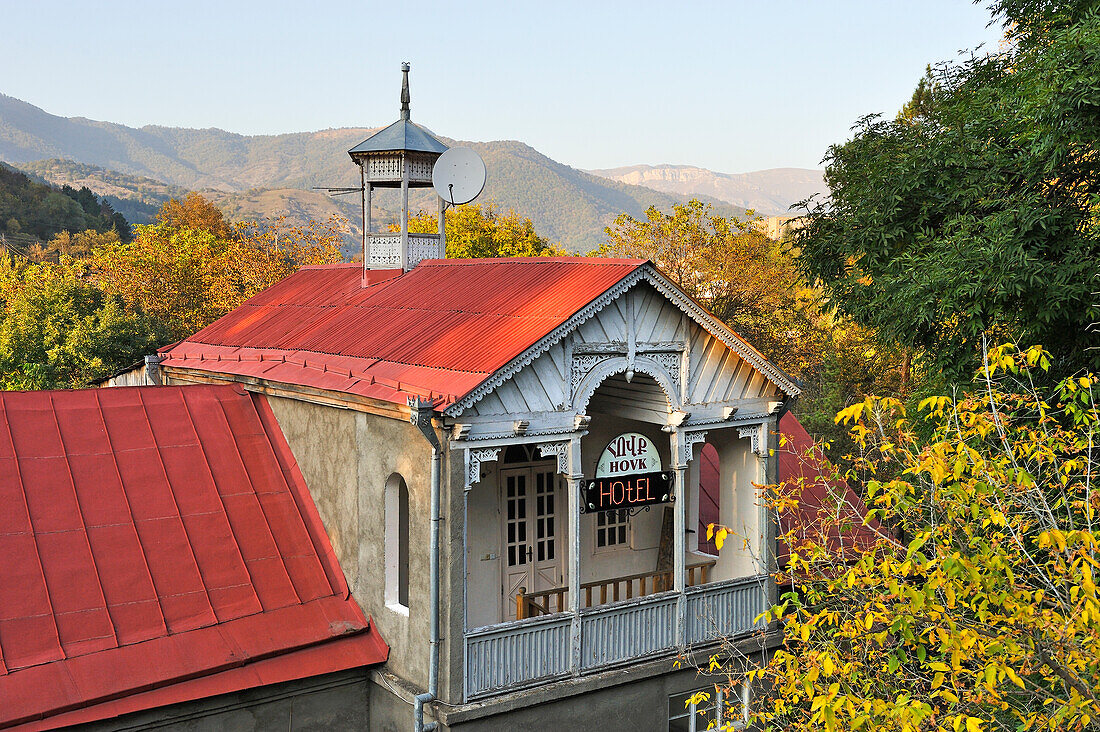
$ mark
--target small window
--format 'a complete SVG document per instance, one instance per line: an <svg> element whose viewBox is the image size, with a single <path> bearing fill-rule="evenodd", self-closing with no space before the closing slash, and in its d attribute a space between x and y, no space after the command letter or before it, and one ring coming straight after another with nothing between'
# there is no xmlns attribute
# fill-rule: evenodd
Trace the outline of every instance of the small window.
<svg viewBox="0 0 1100 732"><path fill-rule="evenodd" d="M385 574L385 602L392 609L407 615L409 604L409 499L407 485L400 475L394 474L387 481L385 491L385 535L384 552Z"/></svg>
<svg viewBox="0 0 1100 732"><path fill-rule="evenodd" d="M604 548L625 545L628 539L629 514L625 509L618 511L603 511L596 513L595 521L596 525L596 548Z"/></svg>
<svg viewBox="0 0 1100 732"><path fill-rule="evenodd" d="M746 726L748 715L748 686L740 685L731 688L711 686L670 696L668 710L669 732L702 732L709 729L742 729ZM697 701L692 703L693 696Z"/></svg>

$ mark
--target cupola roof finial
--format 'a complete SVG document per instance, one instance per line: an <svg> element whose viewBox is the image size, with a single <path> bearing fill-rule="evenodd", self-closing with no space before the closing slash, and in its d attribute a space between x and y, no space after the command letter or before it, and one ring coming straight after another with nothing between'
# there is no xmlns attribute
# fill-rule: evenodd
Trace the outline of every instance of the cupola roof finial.
<svg viewBox="0 0 1100 732"><path fill-rule="evenodd" d="M402 62L401 67L403 76L401 94L401 118L405 120L410 120L410 103L409 80L408 76L411 65L407 62Z"/></svg>

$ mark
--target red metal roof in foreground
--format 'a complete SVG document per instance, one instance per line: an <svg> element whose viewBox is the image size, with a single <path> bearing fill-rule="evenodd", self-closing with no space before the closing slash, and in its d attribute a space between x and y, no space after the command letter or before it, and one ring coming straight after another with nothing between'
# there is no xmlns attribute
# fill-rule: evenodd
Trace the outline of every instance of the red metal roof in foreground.
<svg viewBox="0 0 1100 732"><path fill-rule="evenodd" d="M165 349L164 365L252 377L353 394L403 404L409 395L437 400L440 408L449 406L643 264L645 260L563 257L465 260L425 260L408 272L372 271L369 286L362 287L362 265L337 265L305 268L255 296L235 310L180 343Z"/></svg>
<svg viewBox="0 0 1100 732"><path fill-rule="evenodd" d="M60 392L0 392L0 683L0 727L29 722L28 729L96 719L253 686L384 661L388 650L352 598L292 455L264 397L247 394L233 386L123 388Z"/></svg>

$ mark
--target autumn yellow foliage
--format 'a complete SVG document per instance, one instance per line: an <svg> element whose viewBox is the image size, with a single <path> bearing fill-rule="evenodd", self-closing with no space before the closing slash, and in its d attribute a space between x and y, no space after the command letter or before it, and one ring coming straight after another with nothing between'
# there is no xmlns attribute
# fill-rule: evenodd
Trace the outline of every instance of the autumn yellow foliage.
<svg viewBox="0 0 1100 732"><path fill-rule="evenodd" d="M1053 385L1045 377L1049 355L1041 348L1018 349L1010 345L990 350L973 391L925 399L914 416L898 400L869 398L842 411L836 419L850 427L859 452L847 481L866 493L866 543L836 542L836 531L785 536L792 549L784 579L791 588L765 616L782 634L784 644L766 665L746 673L760 691L753 707L753 721L765 730L967 730L1085 730L1100 727L1100 602L1096 585L1100 572L1100 497L1094 489L1098 416L1094 375L1079 375ZM768 489L771 500L791 501L790 492L777 485Z"/></svg>

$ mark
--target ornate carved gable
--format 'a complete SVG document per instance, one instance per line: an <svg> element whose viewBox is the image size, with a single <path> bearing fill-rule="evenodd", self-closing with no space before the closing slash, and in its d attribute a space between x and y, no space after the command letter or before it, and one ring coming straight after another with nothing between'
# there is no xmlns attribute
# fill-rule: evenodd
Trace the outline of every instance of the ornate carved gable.
<svg viewBox="0 0 1100 732"><path fill-rule="evenodd" d="M718 332L698 321L706 313L676 290L678 302L661 290L670 286L655 270L647 270L660 278L641 276L618 291L610 291L587 317L561 332L553 342L526 356L513 372L458 402L449 412L458 422L476 424L474 437L510 437L515 419L527 420L524 435L543 435L573 430L573 416L585 413L594 390L608 378L615 377L626 390L635 374L650 376L669 396L669 404L647 405L643 408L690 413L692 422L724 420L736 412L738 418L766 415L786 393L798 393L797 387L752 349L723 329Z"/></svg>

